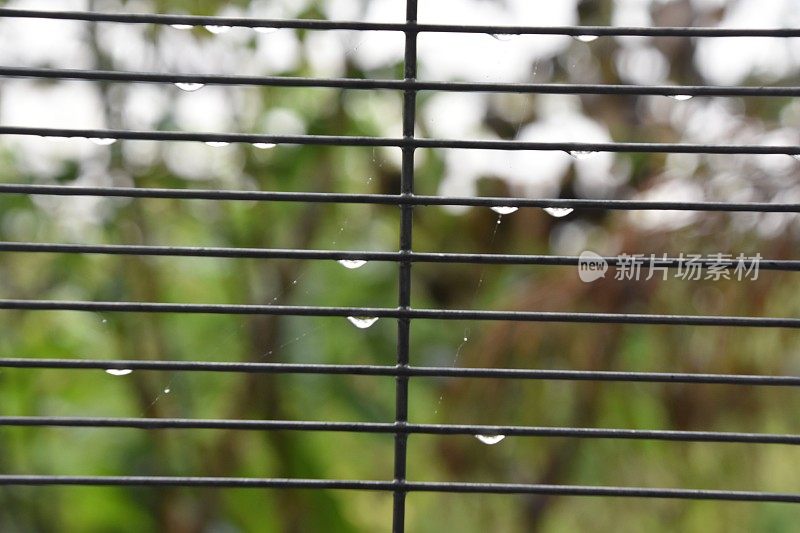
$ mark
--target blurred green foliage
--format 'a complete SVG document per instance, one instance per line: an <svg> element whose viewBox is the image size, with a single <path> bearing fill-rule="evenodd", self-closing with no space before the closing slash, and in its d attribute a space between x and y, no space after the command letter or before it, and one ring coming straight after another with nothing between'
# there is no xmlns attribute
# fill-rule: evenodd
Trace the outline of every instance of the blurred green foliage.
<svg viewBox="0 0 800 533"><path fill-rule="evenodd" d="M329 433L2 427L0 431L0 472L13 474L212 476L369 479L392 479L392 436ZM4 357L234 361L392 365L395 359L396 323L386 318L364 331L339 318L1 311L0 354ZM13 241L361 250L396 250L399 212L392 206L109 199L86 202L74 198L1 195L0 240ZM389 378L137 371L117 378L101 371L1 369L0 415L393 421L395 383ZM3 298L394 307L398 298L396 264L373 263L350 271L333 262L3 253L0 259L0 294ZM799 334L789 330L647 326L419 321L412 327L412 362L417 365L797 375ZM490 448L471 437L413 435L409 444L409 479L736 489L800 492L793 466L800 453L792 446L635 441L510 438ZM798 394L793 388L414 378L409 409L414 422L539 425L797 433ZM0 532L84 532L387 531L391 523L391 494L365 492L183 489L166 488L0 487ZM614 281L582 284L572 268L433 264L414 266L414 307L775 316L800 316L796 273L763 271L756 282ZM766 236L747 214L702 214L690 224L671 230L639 226L629 213L582 211L558 220L535 208L500 217L488 209L451 210L428 206L415 210L414 250L495 253L561 253L555 243L567 225L586 228L586 248L599 249L611 243L627 253L760 253L766 258L792 258L798 244L797 215L784 215L790 224ZM797 531L798 510L791 505L584 498L409 494L408 531ZM235 167L219 177L188 178L175 172L161 151L151 162L138 163L129 142L117 142L97 156L110 183L150 187L397 193L400 184L396 153L368 148L292 147L259 150L249 146L212 147L212 162ZM231 100L246 92L262 113L284 108L302 119L306 133L326 135L383 135L383 118L401 105L397 93L360 93L322 89L225 88ZM581 96L582 112L607 126L615 140L680 140L682 132L627 112L643 102L630 97ZM67 158L53 176L40 176L21 163L18 151L0 144L0 180L9 183L77 183L88 162ZM552 81L576 81L569 60L587 52L605 84L619 82L611 58L620 44L605 38L590 46L576 42L552 62ZM667 164L663 155L619 155L628 172L624 194L648 191ZM417 174L418 192L435 195L444 176L444 153L421 149ZM161 0L151 3L156 12L210 15L247 1ZM745 117L754 123L774 123L790 100L746 100ZM671 61L678 83L702 83L698 73L680 61L688 52L665 41L656 43ZM109 128L127 126L117 112L124 96L111 84L99 84ZM583 24L608 24L613 2L584 2L580 7ZM538 119L532 112L511 121L491 112L486 127L500 136ZM516 192L499 176L483 176L477 186L482 194L508 195ZM88 24L85 38L99 68L116 68ZM403 66L365 71L349 60L348 77L398 77ZM148 28L148 45L157 51L168 28ZM322 2L311 2L299 17L323 18ZM560 195L575 197L573 168L564 178ZM317 75L306 60L284 76ZM160 126L174 130L176 123L169 104ZM172 87L159 88L173 104L181 94ZM711 174L704 162L692 178L700 182ZM215 37L197 28L192 37L203 42ZM538 97L523 95L522 103L533 110ZM239 126L261 123L238 118Z"/></svg>

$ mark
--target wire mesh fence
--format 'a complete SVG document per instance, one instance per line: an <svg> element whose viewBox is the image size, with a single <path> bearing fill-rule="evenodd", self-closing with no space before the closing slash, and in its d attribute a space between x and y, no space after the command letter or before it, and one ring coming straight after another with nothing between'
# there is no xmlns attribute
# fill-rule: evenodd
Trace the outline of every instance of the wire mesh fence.
<svg viewBox="0 0 800 533"><path fill-rule="evenodd" d="M571 36L588 43L596 38L797 38L800 30L713 27L535 26L428 24L418 22L418 0L406 0L404 23L348 21L33 10L0 8L0 17L7 20L30 19L184 28L286 29L313 31L393 32L403 37L402 79L381 78L223 75L0 66L1 78L167 85L193 92L207 86L388 91L402 95L402 133L397 136L358 134L279 134L45 127L0 125L0 136L90 139L103 146L120 141L203 143L213 147L241 144L258 148L309 147L395 149L401 153L396 190L375 192L206 189L150 186L1 183L3 197L65 197L240 202L302 206L351 205L397 209L395 251L227 246L166 246L122 244L63 244L31 240L0 243L2 254L122 256L138 259L199 258L235 260L335 261L352 270L369 263L386 263L397 272L396 301L383 306L269 302L240 304L206 303L201 290L195 302L92 300L65 295L56 299L23 297L3 297L0 309L27 313L76 311L102 314L257 316L347 319L358 328L370 328L379 318L396 322L394 355L382 364L211 360L166 360L147 358L67 358L63 355L12 357L4 352L0 369L104 370L115 376L143 371L290 376L345 376L394 379L393 420L383 422L226 418L67 416L1 416L2 427L107 428L273 432L379 434L393 437L391 478L372 479L170 475L59 475L2 473L0 486L113 486L251 488L373 491L392 494L392 530L406 531L406 499L412 493L435 493L602 497L800 503L800 492L741 489L658 488L617 484L580 484L422 480L409 474L409 439L418 436L476 436L487 445L512 437L798 445L800 438L796 433L630 429L604 427L497 424L424 423L412 421L413 381L428 378L468 378L474 380L637 384L714 385L796 387L800 379L792 373L770 375L732 371L725 373L615 370L601 366L585 370L421 364L414 356L412 329L431 321L460 330L461 322L576 324L578 328L603 327L691 326L798 329L800 318L790 315L711 313L672 313L623 311L461 308L415 306L414 266L457 266L580 267L583 256L567 254L420 252L414 242L419 209L432 206L491 207L502 218L521 208L556 210L557 218L576 210L592 213L647 211L765 214L800 212L798 201L755 201L663 200L543 196L419 194L418 153L426 149L505 152L565 152L574 156L598 153L637 155L800 156L799 144L704 142L597 142L548 140L438 138L420 135L419 96L437 93L610 96L617 97L669 96L678 101L694 97L793 99L800 94L797 86L640 85L597 83L528 83L469 81L427 81L419 79L418 46L421 36L432 34L511 36ZM766 273L800 271L800 260L758 257L758 268ZM688 258L663 254L649 263L668 272L687 267ZM622 268L626 260L620 256L597 256L608 267ZM707 257L692 261L701 267L720 266L720 261ZM736 259L728 256L721 268L730 274ZM589 338L595 330L577 329Z"/></svg>

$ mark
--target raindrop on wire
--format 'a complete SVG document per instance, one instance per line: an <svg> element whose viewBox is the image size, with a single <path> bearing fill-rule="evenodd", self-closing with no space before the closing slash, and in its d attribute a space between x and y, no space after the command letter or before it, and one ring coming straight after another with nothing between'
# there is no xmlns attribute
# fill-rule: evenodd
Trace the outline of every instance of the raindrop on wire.
<svg viewBox="0 0 800 533"><path fill-rule="evenodd" d="M134 371L131 369L106 369L105 372L110 375L115 376L125 376L130 374Z"/></svg>
<svg viewBox="0 0 800 533"><path fill-rule="evenodd" d="M551 216L557 218L562 218L567 216L575 210L573 208L553 207L548 208L544 208L544 211Z"/></svg>
<svg viewBox="0 0 800 533"><path fill-rule="evenodd" d="M489 445L496 445L502 441L507 437L504 435L474 435L478 440L484 444Z"/></svg>
<svg viewBox="0 0 800 533"><path fill-rule="evenodd" d="M114 144L117 140L118 139L112 138L98 138L94 137L96 138L89 138L90 141L95 144L99 146L106 146Z"/></svg>
<svg viewBox="0 0 800 533"><path fill-rule="evenodd" d="M500 215L507 215L511 214L515 212L520 208L512 206L495 206L490 208L494 212Z"/></svg>
<svg viewBox="0 0 800 533"><path fill-rule="evenodd" d="M669 98L679 101L685 101L689 100L693 98L693 95L680 94L676 94L674 95L669 95Z"/></svg>
<svg viewBox="0 0 800 533"><path fill-rule="evenodd" d="M233 28L231 26L217 25L205 25L205 29L214 34L222 34L228 32Z"/></svg>
<svg viewBox="0 0 800 533"><path fill-rule="evenodd" d="M264 150L276 148L276 144L272 143L253 143L252 146L258 149Z"/></svg>
<svg viewBox="0 0 800 533"><path fill-rule="evenodd" d="M367 264L367 261L363 260L348 260L344 259L336 261L341 265L348 269L355 270L353 269L358 269Z"/></svg>
<svg viewBox="0 0 800 533"><path fill-rule="evenodd" d="M356 317L350 316L346 318L355 326L360 329L368 329L378 321L379 317Z"/></svg>
<svg viewBox="0 0 800 533"><path fill-rule="evenodd" d="M201 83L183 82L178 82L174 85L185 92L193 92L198 90L204 87L205 85Z"/></svg>
<svg viewBox="0 0 800 533"><path fill-rule="evenodd" d="M594 151L580 150L572 150L574 151L569 151L569 155L578 160L584 160L588 159L598 153Z"/></svg>
<svg viewBox="0 0 800 533"><path fill-rule="evenodd" d="M491 34L492 37L497 40L506 42L520 36L517 34Z"/></svg>
<svg viewBox="0 0 800 533"><path fill-rule="evenodd" d="M190 30L194 28L194 26L187 24L172 24L171 27L178 30Z"/></svg>
<svg viewBox="0 0 800 533"><path fill-rule="evenodd" d="M229 142L221 141L208 141L204 143L207 144L205 145L212 147L224 147L229 145L230 143Z"/></svg>
<svg viewBox="0 0 800 533"><path fill-rule="evenodd" d="M278 28L270 27L255 27L253 28L256 32L260 33L265 34L270 34L278 31Z"/></svg>
<svg viewBox="0 0 800 533"><path fill-rule="evenodd" d="M588 35L578 35L573 37L575 40L586 43L592 42L598 39L600 37L597 35L592 35L586 34Z"/></svg>

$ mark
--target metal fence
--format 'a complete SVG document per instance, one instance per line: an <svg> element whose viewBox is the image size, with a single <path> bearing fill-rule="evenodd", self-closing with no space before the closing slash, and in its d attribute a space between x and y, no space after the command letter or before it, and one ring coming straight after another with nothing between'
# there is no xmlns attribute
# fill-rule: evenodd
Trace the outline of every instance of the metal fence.
<svg viewBox="0 0 800 533"><path fill-rule="evenodd" d="M418 138L415 134L417 95L422 91L546 94L578 94L800 97L799 87L642 86L591 84L440 82L417 81L417 38L424 33L520 34L585 36L760 37L785 38L800 37L800 29L741 29L681 27L565 27L432 25L417 23L417 0L406 0L406 23L379 23L312 20L265 20L238 18L0 9L0 17L32 18L139 24L289 28L312 30L374 30L403 33L405 40L404 79L343 79L229 76L14 67L0 67L0 76L144 83L336 88L356 90L391 90L403 92L403 135L399 138L338 136L225 134L192 132L53 129L0 126L1 135L43 136L166 141L394 147L402 150L402 185L396 194L365 194L174 189L0 184L1 194L372 204L395 206L400 210L400 240L397 252L379 252L112 245L83 245L18 242L0 242L0 251L193 257L311 259L391 262L399 269L399 294L395 308L192 304L144 302L1 300L0 309L164 313L194 313L331 317L379 317L397 320L397 361L394 366L172 361L1 358L0 367L126 369L289 374L392 376L396 377L396 418L390 423L63 417L1 417L0 426L39 426L324 431L394 434L394 480L230 478L129 476L117 477L24 475L0 475L0 485L90 485L294 488L384 491L394 493L393 530L404 531L406 494L413 492L561 495L800 503L800 493L629 487L413 481L406 474L409 435L489 435L716 442L800 444L800 435L780 434L546 427L419 424L409 421L409 381L418 377L433 377L798 386L800 377L788 376L430 367L416 366L410 359L409 340L413 322L421 320L474 320L799 328L800 318L768 317L531 312L418 308L413 306L411 268L416 263L508 264L519 265L578 265L577 256L422 253L413 251L413 211L416 206L438 205L573 208L608 210L685 210L735 212L800 212L796 203L668 202L614 200L423 196L415 194L415 151L419 148L452 148L514 151L523 150L717 154L780 154L800 156L799 146L636 143L530 142ZM800 261L763 260L761 269L799 271ZM660 260L661 266L676 267L683 262L679 257Z"/></svg>

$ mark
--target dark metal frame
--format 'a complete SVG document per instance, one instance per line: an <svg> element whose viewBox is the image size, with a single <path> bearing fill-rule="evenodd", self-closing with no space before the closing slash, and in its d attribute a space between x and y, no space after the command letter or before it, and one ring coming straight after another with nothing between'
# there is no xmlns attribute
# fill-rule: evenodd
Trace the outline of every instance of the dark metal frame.
<svg viewBox="0 0 800 533"><path fill-rule="evenodd" d="M379 80L189 75L14 67L0 67L0 76L144 83L195 83L229 85L399 90L403 92L403 130L401 138L297 135L293 136L180 132L59 129L0 126L0 135L22 135L152 140L399 147L402 152L401 187L398 195L200 190L12 184L0 184L0 194L81 195L110 197L375 204L396 206L401 210L399 251L380 252L24 243L0 242L0 252L55 253L332 260L352 259L397 262L399 270L398 308L366 308L21 300L0 300L0 309L290 315L327 317L370 316L397 319L397 349L395 366L205 362L36 359L0 358L0 368L122 369L394 377L396 390L395 419L392 423L61 417L0 417L0 426L35 426L322 431L394 434L394 479L390 481L126 476L74 476L0 475L0 485L124 485L336 489L385 491L393 493L393 531L404 532L406 495L411 492L563 495L800 503L800 494L651 488L566 486L526 484L418 482L407 479L407 443L410 434L449 435L497 434L523 436L604 439L640 439L693 442L725 442L799 445L799 435L593 428L414 424L408 420L409 380L415 377L444 377L623 382L723 384L755 386L800 386L800 377L742 375L424 367L411 365L409 345L412 320L500 320L550 322L693 325L800 328L800 318L529 312L417 309L412 306L412 267L415 262L538 265L577 265L578 257L413 252L413 213L415 206L432 205L563 207L594 209L691 210L731 212L800 212L800 203L650 202L620 200L483 198L457 198L414 195L414 161L416 148L438 148L730 154L773 154L800 155L800 146L785 146L637 143L577 143L422 139L415 136L416 101L419 91L585 94L800 97L800 87L742 87L522 84L417 81L417 39L424 32L490 34L709 37L800 37L800 29L776 29L484 26L418 24L418 0L406 0L406 23L379 23L182 16L174 15L21 10L0 8L0 17L37 18L100 22L290 28L314 30L394 31L404 33L404 80ZM800 271L800 261L765 260L758 264L764 270ZM655 264L671 267L681 266L683 258L655 259Z"/></svg>

